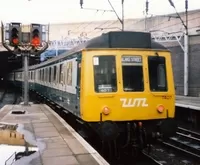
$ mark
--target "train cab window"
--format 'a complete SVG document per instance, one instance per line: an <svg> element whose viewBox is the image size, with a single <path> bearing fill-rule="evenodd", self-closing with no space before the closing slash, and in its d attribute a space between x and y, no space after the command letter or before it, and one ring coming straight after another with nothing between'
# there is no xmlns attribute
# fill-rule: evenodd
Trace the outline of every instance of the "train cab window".
<svg viewBox="0 0 200 165"><path fill-rule="evenodd" d="M143 71L142 58L141 56L128 56L123 55L122 58L122 68L123 86L123 90L126 92L139 92L144 91Z"/></svg>
<svg viewBox="0 0 200 165"><path fill-rule="evenodd" d="M155 56L149 56L148 59L149 76L150 88L151 91L167 91L167 87L166 72L166 66L165 57Z"/></svg>
<svg viewBox="0 0 200 165"><path fill-rule="evenodd" d="M116 92L117 90L117 84L116 67L116 63L115 56L111 55L107 55L109 56L97 56L93 57L94 74L95 90L95 91L99 93Z"/></svg>

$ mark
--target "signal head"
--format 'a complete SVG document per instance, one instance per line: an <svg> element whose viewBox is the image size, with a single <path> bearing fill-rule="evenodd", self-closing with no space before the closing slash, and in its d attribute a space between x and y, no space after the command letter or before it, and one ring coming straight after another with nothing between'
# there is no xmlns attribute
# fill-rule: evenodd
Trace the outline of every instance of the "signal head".
<svg viewBox="0 0 200 165"><path fill-rule="evenodd" d="M41 43L41 29L42 31L41 26L40 24L32 24L31 27L31 45L35 47L40 45Z"/></svg>
<svg viewBox="0 0 200 165"><path fill-rule="evenodd" d="M13 46L18 46L20 44L21 38L21 28L20 23L11 23L9 27L9 34L10 38L9 36L10 45Z"/></svg>
<svg viewBox="0 0 200 165"><path fill-rule="evenodd" d="M39 37L39 30L38 29L34 29L33 32L33 38L38 37Z"/></svg>

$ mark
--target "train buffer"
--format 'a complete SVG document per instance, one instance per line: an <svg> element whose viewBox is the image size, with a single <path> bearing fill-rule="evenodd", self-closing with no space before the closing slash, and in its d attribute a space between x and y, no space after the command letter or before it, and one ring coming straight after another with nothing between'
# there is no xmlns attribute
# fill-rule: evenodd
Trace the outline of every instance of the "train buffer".
<svg viewBox="0 0 200 165"><path fill-rule="evenodd" d="M27 164L38 165L68 165L66 164L75 165L106 165L108 164L102 156L92 147L68 124L56 113L49 107L44 104L31 104L30 106L18 105L7 105L3 107L0 111L0 123L6 123L10 124L17 125L16 131L24 136L13 136L10 138L19 137L23 137L27 143L38 148L39 150L28 156L25 156L19 159L14 163L17 165ZM12 143L16 141L16 145L19 144L18 139L13 140L12 138ZM1 142L1 136L0 138L0 144Z"/></svg>

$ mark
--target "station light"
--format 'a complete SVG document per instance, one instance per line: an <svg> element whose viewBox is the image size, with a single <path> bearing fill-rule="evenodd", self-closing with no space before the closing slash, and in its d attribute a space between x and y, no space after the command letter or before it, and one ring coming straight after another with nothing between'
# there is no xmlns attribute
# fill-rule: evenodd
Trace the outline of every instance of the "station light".
<svg viewBox="0 0 200 165"><path fill-rule="evenodd" d="M9 27L9 37L10 45L13 46L18 46L20 44L21 40L21 24L19 23L11 23Z"/></svg>
<svg viewBox="0 0 200 165"><path fill-rule="evenodd" d="M31 24L31 33L30 37L31 37L30 41L32 46L37 47L35 46L40 46L41 44L41 39L42 41L41 37L42 31L42 26L39 24Z"/></svg>

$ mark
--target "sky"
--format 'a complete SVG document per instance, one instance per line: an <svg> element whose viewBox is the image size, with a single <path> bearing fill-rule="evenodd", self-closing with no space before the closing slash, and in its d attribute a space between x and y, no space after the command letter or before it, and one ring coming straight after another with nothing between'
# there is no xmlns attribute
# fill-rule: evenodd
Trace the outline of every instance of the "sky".
<svg viewBox="0 0 200 165"><path fill-rule="evenodd" d="M73 22L94 21L112 19L117 19L117 18L114 12L106 12L91 10L80 9L80 3L79 5L80 0L0 0L0 21L3 21L4 23L15 22L20 22L24 24L35 23L66 23ZM147 0L124 0L125 15L125 19L128 18L144 18L145 2ZM149 15L157 15L173 13L175 9L170 6L168 0L149 0ZM102 9L109 10L113 9L109 6L108 0L83 0L84 4L83 7L85 8ZM200 9L200 0L188 0L189 5L189 10ZM173 0L178 12L184 11L185 5L184 7L185 0ZM110 0L119 16L121 16L121 0Z"/></svg>

